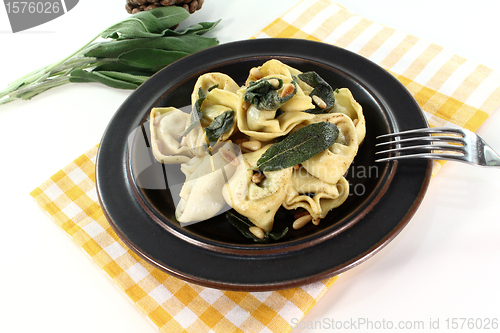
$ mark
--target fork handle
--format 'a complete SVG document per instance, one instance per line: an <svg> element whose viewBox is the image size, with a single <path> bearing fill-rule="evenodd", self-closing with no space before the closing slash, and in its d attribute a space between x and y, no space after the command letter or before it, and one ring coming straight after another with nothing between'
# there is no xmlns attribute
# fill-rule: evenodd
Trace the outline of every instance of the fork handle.
<svg viewBox="0 0 500 333"><path fill-rule="evenodd" d="M500 166L500 158L496 152L488 146L485 146L484 149L484 155L485 161L487 166Z"/></svg>

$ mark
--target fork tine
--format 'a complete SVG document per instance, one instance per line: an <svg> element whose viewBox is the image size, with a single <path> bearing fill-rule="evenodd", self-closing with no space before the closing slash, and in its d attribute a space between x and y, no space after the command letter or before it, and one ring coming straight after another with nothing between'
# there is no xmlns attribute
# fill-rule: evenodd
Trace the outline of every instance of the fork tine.
<svg viewBox="0 0 500 333"><path fill-rule="evenodd" d="M426 136L422 137L417 137L401 139L391 140L378 143L374 146L380 146L398 143L414 143L423 141L432 142L434 141L449 142L463 143L465 142L464 138L460 137L435 136ZM384 138L388 138L388 136L384 136ZM377 137L380 138L381 136Z"/></svg>
<svg viewBox="0 0 500 333"><path fill-rule="evenodd" d="M385 134L378 136L377 135L377 139L382 138L391 138L395 136L407 135L416 134L436 134L443 133L441 134L448 133L457 134L462 136L464 135L462 130L461 129L453 128L439 127L436 127L432 128L428 128L409 130L398 132Z"/></svg>
<svg viewBox="0 0 500 333"><path fill-rule="evenodd" d="M384 154L388 153L405 151L412 150L427 150L431 151L436 150L448 151L452 151L465 154L465 147L463 146L458 145L442 144L432 144L430 145L407 146L405 147L393 148L381 151L375 152L375 154Z"/></svg>
<svg viewBox="0 0 500 333"><path fill-rule="evenodd" d="M466 161L466 160L463 155L454 154L440 153L419 153L421 154L400 155L387 157L375 160L375 162L382 162L394 160L405 159L424 159L443 160L447 160Z"/></svg>

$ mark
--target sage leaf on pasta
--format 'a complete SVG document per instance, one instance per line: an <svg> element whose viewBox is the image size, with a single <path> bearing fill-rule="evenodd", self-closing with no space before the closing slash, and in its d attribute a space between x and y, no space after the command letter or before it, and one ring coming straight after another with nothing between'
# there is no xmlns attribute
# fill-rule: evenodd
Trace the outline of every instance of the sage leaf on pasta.
<svg viewBox="0 0 500 333"><path fill-rule="evenodd" d="M325 102L326 106L324 109L316 105L315 109L306 110L307 112L316 114L321 113L328 113L333 107L335 103L335 100L333 88L323 79L316 73L316 72L312 71L299 74L298 78L309 85L314 88L311 92L309 96L312 97L316 95L318 97Z"/></svg>
<svg viewBox="0 0 500 333"><path fill-rule="evenodd" d="M274 171L291 167L303 162L331 146L338 137L339 131L335 124L328 122L320 122L308 125L290 134L281 141L270 146L257 162L257 168L263 171Z"/></svg>
<svg viewBox="0 0 500 333"><path fill-rule="evenodd" d="M229 129L233 126L235 122L234 117L234 110L228 110L219 115L211 122L209 126L205 127L206 136L211 146L213 146L219 139L222 135L229 131Z"/></svg>
<svg viewBox="0 0 500 333"><path fill-rule="evenodd" d="M201 119L203 116L203 114L201 110L201 106L206 97L204 92L202 88L200 86L198 93L198 98L194 105L192 106L192 110L190 120L191 121L190 125L186 128L182 134L182 136L186 136L187 135L195 128L197 124L200 124Z"/></svg>
<svg viewBox="0 0 500 333"><path fill-rule="evenodd" d="M257 243L268 243L278 240L282 238L286 235L288 231L288 227L281 231L269 232L264 232L264 238L259 238L254 235L249 229L255 225L246 217L238 213L234 210L229 210L226 214L226 218L230 224L238 230L241 234L247 238L251 239Z"/></svg>
<svg viewBox="0 0 500 333"><path fill-rule="evenodd" d="M283 87L283 80L279 78L265 78L254 82L250 82L248 87L245 91L244 100L254 105L257 109L262 110L276 110L294 96L296 92L296 87L295 81L291 81L295 88L293 93L289 94L284 97L278 96L278 90ZM269 80L276 79L280 83L276 86L273 86Z"/></svg>

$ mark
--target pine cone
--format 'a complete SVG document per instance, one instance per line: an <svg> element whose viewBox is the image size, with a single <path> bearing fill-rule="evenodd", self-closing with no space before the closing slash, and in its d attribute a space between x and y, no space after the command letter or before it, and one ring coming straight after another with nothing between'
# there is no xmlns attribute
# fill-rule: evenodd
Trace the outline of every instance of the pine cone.
<svg viewBox="0 0 500 333"><path fill-rule="evenodd" d="M169 6L180 6L187 10L191 14L200 9L201 9L204 2L204 0L128 0L125 7L128 13L133 14L142 11L147 11L158 7Z"/></svg>

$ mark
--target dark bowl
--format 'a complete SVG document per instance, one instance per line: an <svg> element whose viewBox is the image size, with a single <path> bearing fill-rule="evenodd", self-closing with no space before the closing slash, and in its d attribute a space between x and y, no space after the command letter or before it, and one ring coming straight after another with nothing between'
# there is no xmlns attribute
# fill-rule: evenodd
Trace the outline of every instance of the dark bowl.
<svg viewBox="0 0 500 333"><path fill-rule="evenodd" d="M426 122L418 105L406 89L389 73L366 59L348 51L323 43L291 39L258 39L225 44L205 50L179 60L156 74L136 90L119 109L111 121L100 144L96 168L96 180L101 206L111 225L123 241L146 260L167 272L191 282L217 288L239 290L267 290L291 287L319 280L342 272L368 258L394 238L408 222L422 200L430 178L431 163L427 161L413 161L382 163L374 163L375 138L379 135L399 130L426 127ZM277 59L304 72L316 71L334 88L348 87L362 106L367 126L366 137L346 177L350 184L350 194L345 203L332 211L317 227L311 223L299 230L292 229L293 212L280 209L275 221L274 230L291 229L284 238L270 244L258 244L243 236L226 221L225 214L182 228L175 218L175 206L170 189L183 183L184 178L177 165L164 165L155 161L149 147L149 112L155 106L172 106L181 108L190 104L190 97L197 78L206 72L220 72L230 75L240 86L246 79L250 68L261 65L269 59Z"/></svg>

